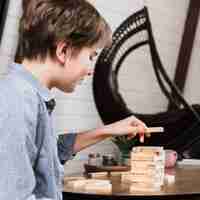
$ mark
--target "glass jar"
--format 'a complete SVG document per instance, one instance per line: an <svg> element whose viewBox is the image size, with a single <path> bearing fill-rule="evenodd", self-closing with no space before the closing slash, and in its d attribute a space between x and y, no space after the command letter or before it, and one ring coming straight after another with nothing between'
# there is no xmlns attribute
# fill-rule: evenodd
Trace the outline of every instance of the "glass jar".
<svg viewBox="0 0 200 200"><path fill-rule="evenodd" d="M98 166L102 166L102 158L100 154L98 152L96 155L96 165Z"/></svg>
<svg viewBox="0 0 200 200"><path fill-rule="evenodd" d="M117 162L112 154L106 154L108 155L103 155L103 165L106 166L110 166L117 165Z"/></svg>
<svg viewBox="0 0 200 200"><path fill-rule="evenodd" d="M96 165L96 161L95 154L91 153L88 155L88 165Z"/></svg>

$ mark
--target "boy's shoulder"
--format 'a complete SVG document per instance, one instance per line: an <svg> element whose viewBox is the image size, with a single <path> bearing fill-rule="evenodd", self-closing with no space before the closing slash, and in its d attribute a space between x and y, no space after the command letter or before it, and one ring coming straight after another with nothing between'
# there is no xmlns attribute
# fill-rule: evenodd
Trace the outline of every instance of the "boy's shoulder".
<svg viewBox="0 0 200 200"><path fill-rule="evenodd" d="M12 107L17 105L22 108L23 106L28 105L32 107L33 109L37 107L38 107L41 102L41 100L36 90L31 86L32 85L25 80L24 80L18 77L14 77L7 75L9 76L6 76L2 79L0 81L0 92L1 90L0 97L0 104L4 103L8 104L6 105L12 108Z"/></svg>
<svg viewBox="0 0 200 200"><path fill-rule="evenodd" d="M34 88L29 82L25 80L20 77L8 75L1 79L0 84L1 91L3 91L9 96L15 96L15 98L20 97L18 98L22 97L31 96L37 98L37 92Z"/></svg>

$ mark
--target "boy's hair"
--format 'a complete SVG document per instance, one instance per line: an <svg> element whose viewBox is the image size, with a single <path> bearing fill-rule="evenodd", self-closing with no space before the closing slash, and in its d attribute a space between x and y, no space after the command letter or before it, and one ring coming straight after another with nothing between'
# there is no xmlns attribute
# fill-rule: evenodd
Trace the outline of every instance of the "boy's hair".
<svg viewBox="0 0 200 200"><path fill-rule="evenodd" d="M23 13L20 21L19 34L19 41L18 52L21 59L37 59L44 60L48 56L54 58L56 51L56 47L58 42L63 41L67 43L67 47L71 48L73 53L77 53L84 47L91 47L94 45L101 45L102 48L111 42L111 30L109 26L103 17L99 13L88 1L84 0L23 0Z"/></svg>

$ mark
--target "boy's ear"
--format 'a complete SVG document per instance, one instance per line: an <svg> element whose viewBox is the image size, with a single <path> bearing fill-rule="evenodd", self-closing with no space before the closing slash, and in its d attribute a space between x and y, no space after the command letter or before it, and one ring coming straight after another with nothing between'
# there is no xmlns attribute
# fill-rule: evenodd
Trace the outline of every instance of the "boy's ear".
<svg viewBox="0 0 200 200"><path fill-rule="evenodd" d="M66 60L66 58L68 55L67 54L69 53L67 48L67 44L64 42L60 42L57 44L56 51L56 56L58 61L62 64L64 64Z"/></svg>

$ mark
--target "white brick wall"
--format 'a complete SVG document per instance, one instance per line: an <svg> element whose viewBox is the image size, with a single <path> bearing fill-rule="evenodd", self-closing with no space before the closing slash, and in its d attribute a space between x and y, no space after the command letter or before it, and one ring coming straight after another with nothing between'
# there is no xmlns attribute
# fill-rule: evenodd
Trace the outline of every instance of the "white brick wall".
<svg viewBox="0 0 200 200"><path fill-rule="evenodd" d="M107 1L103 0L93 0L94 4L107 20L110 24L113 30L129 15L139 9L146 5L148 6L156 42L162 61L170 76L173 76L181 40L186 12L190 0L133 0L127 0L119 1L111 0ZM57 99L57 107L55 111L56 129L59 133L65 130L85 130L96 127L102 123L96 110L92 96L91 77L83 83L84 84L78 87L75 93L66 95L56 90L54 92ZM152 112L166 109L167 101L161 94L156 84L154 75L151 67L147 66L149 58L141 51L137 58L132 58L128 63L127 68L131 64L133 72L131 76L125 72L120 78L123 82L123 95L128 96L131 106L135 111L144 112ZM17 31L18 27L17 23L21 12L21 0L11 0L2 43L0 47L0 76L6 74L7 64L13 60L17 42ZM192 102L198 103L200 99L200 92L194 90L199 86L198 78L200 73L199 62L199 55L200 39L197 37L192 57L188 80L186 87L185 96ZM117 153L116 147L109 141L108 140L89 148L77 155L74 161L71 161L66 164L66 173L81 172L83 169L82 164L85 162L88 152L112 152ZM127 83L134 80L133 87L127 87ZM200 27L199 25L197 36L200 32ZM141 78L138 80L139 75ZM152 87L152 81L154 83Z"/></svg>
<svg viewBox="0 0 200 200"><path fill-rule="evenodd" d="M9 4L8 13L3 33L2 41L0 45L0 63L1 67L0 68L0 73L1 75L6 73L7 71L7 66L13 59L15 54L17 43L17 39L18 23L19 17L21 13L21 0L11 0Z"/></svg>

